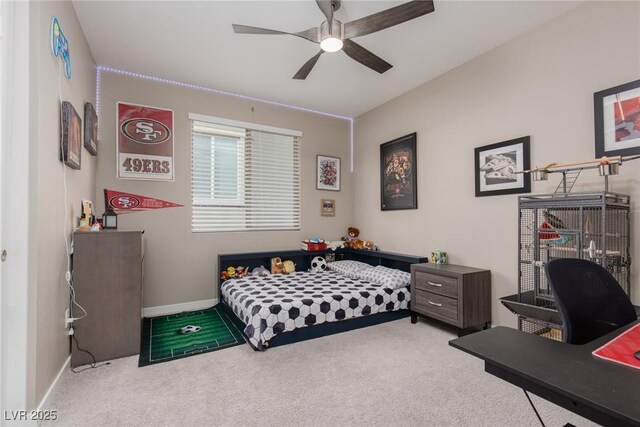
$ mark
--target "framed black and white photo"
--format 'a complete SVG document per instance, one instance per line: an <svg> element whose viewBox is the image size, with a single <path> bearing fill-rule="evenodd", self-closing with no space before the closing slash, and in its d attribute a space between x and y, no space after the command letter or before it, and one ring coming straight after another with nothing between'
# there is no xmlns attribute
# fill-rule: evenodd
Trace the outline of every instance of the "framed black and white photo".
<svg viewBox="0 0 640 427"><path fill-rule="evenodd" d="M381 207L382 211L390 210L413 209L417 209L417 174L416 151L416 133L412 133L380 145Z"/></svg>
<svg viewBox="0 0 640 427"><path fill-rule="evenodd" d="M95 109L92 103L86 101L85 105L84 116L84 146L87 151L93 156L97 155L98 129L98 120Z"/></svg>
<svg viewBox="0 0 640 427"><path fill-rule="evenodd" d="M71 103L67 101L63 101L61 105L61 118L62 124L61 129L60 160L73 169L81 169L81 152L82 148L81 135L82 120Z"/></svg>
<svg viewBox="0 0 640 427"><path fill-rule="evenodd" d="M516 172L530 169L530 137L528 136L475 148L475 197L522 193L529 193L531 189L531 181L530 174L516 173Z"/></svg>
<svg viewBox="0 0 640 427"><path fill-rule="evenodd" d="M340 158L321 155L317 155L317 176L316 189L321 190L340 191Z"/></svg>
<svg viewBox="0 0 640 427"><path fill-rule="evenodd" d="M640 154L640 80L627 83L594 93L595 150L596 157L623 155L621 156Z"/></svg>

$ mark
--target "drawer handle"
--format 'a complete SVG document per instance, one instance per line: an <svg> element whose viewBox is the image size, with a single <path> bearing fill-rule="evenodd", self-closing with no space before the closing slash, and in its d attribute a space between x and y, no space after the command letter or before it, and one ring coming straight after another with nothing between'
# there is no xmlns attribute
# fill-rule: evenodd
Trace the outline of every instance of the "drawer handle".
<svg viewBox="0 0 640 427"><path fill-rule="evenodd" d="M431 301L427 300L428 303L435 306L440 307L442 307L442 304L438 303L435 303Z"/></svg>
<svg viewBox="0 0 640 427"><path fill-rule="evenodd" d="M427 281L428 284L435 287L442 287L442 284L438 283L430 282L432 281Z"/></svg>

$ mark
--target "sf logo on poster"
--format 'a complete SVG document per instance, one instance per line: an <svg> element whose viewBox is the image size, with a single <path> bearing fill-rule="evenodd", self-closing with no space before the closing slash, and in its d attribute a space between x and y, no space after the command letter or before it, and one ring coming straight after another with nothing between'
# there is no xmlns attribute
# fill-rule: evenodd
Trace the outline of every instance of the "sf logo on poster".
<svg viewBox="0 0 640 427"><path fill-rule="evenodd" d="M169 181L174 181L173 111L165 109L119 102L117 106L118 128L118 178Z"/></svg>

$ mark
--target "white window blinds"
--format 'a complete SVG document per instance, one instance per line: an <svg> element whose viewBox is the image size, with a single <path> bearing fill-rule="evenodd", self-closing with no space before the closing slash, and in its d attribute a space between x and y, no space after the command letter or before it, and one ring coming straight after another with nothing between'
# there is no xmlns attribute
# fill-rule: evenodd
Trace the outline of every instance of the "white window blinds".
<svg viewBox="0 0 640 427"><path fill-rule="evenodd" d="M300 230L300 133L292 131L192 114L192 212L192 232L203 232L263 230Z"/></svg>

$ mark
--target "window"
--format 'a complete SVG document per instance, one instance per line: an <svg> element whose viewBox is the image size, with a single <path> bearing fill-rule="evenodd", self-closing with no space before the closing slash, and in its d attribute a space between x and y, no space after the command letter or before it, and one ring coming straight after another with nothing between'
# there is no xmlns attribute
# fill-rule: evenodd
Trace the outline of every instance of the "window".
<svg viewBox="0 0 640 427"><path fill-rule="evenodd" d="M192 121L192 232L205 232L263 230L300 230L300 132L263 126L194 114L189 114Z"/></svg>

